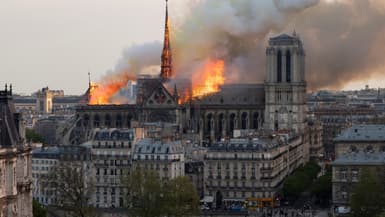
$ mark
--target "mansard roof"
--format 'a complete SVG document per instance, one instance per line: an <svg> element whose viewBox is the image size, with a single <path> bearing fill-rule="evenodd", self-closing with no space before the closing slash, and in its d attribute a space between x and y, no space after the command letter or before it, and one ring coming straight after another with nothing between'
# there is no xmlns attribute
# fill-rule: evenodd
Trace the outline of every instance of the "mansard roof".
<svg viewBox="0 0 385 217"><path fill-rule="evenodd" d="M336 142L343 142L347 141L354 142L359 142L363 141L368 142L372 142L376 141L383 142L385 141L385 125L367 124L357 124L345 130L338 136L335 139Z"/></svg>
<svg viewBox="0 0 385 217"><path fill-rule="evenodd" d="M18 126L16 118L19 118L19 114L15 112L15 108L12 99L12 90L7 91L7 87L4 91L0 91L0 146L15 146L19 144L20 140L20 138L17 125Z"/></svg>
<svg viewBox="0 0 385 217"><path fill-rule="evenodd" d="M145 138L141 140L135 145L134 155L135 154L176 154L183 153L183 147L181 141L174 141L164 142L150 138Z"/></svg>

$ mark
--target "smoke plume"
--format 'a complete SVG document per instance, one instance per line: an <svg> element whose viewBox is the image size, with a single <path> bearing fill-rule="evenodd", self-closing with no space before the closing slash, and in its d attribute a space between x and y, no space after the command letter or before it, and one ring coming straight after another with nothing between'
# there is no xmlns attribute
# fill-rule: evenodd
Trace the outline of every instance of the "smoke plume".
<svg viewBox="0 0 385 217"><path fill-rule="evenodd" d="M385 48L384 38L385 34L385 4L380 0L274 0L270 1L242 0L196 0L190 2L191 7L182 21L176 25L171 14L172 39L171 44L173 50L174 68L177 78L191 78L194 71L204 62L209 59L220 59L225 61L225 83L246 82L263 82L265 75L265 49L269 38L283 32L290 32L295 29L303 41L307 55L306 60L306 73L309 89L314 90L322 88L340 88L347 82L373 75L385 66L383 59ZM108 78L111 74L123 75L127 73L135 75L155 66L159 66L162 46L161 42L155 42L142 45L135 45L126 49L114 70L107 74Z"/></svg>
<svg viewBox="0 0 385 217"><path fill-rule="evenodd" d="M313 90L324 88L341 88L348 82L380 75L380 71L385 69L385 65L383 55L385 52L385 5L383 0L336 0L335 1L321 2L317 7L311 8L295 18L294 23L300 33L305 44L305 48L307 53L307 76L308 86Z"/></svg>

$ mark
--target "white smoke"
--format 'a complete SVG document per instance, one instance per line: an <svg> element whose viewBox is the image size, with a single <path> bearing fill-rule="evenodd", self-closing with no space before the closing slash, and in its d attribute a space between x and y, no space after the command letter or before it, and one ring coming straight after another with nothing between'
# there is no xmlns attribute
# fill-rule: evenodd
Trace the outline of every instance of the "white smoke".
<svg viewBox="0 0 385 217"><path fill-rule="evenodd" d="M155 65L159 65L160 61L161 52L162 46L161 42L157 41L153 41L155 42L151 42L139 45L135 44L123 50L122 55L115 67L112 73L118 73L122 72L131 74L136 75L140 73L147 68Z"/></svg>

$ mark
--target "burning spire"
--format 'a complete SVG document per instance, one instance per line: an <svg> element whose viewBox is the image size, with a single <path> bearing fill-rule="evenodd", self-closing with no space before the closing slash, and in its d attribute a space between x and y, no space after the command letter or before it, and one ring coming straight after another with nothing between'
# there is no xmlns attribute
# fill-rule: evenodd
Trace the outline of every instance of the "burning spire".
<svg viewBox="0 0 385 217"><path fill-rule="evenodd" d="M170 41L169 27L168 10L168 0L166 0L166 12L165 25L164 44L161 59L161 69L160 76L163 81L170 79L173 75L172 59L172 55Z"/></svg>

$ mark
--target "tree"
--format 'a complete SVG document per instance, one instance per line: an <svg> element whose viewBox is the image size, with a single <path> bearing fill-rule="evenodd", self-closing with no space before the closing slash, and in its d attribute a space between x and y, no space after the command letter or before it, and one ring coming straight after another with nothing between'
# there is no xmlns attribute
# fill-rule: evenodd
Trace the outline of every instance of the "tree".
<svg viewBox="0 0 385 217"><path fill-rule="evenodd" d="M304 166L297 169L293 174L286 178L284 182L282 191L284 196L289 199L294 199L298 197L299 195L310 187L313 181L317 176L321 168L320 167L316 162L309 162Z"/></svg>
<svg viewBox="0 0 385 217"><path fill-rule="evenodd" d="M38 201L33 199L33 217L46 217L47 215L47 211Z"/></svg>
<svg viewBox="0 0 385 217"><path fill-rule="evenodd" d="M328 170L326 174L322 176L312 185L311 192L317 199L318 203L322 205L327 206L332 196L332 175L331 170Z"/></svg>
<svg viewBox="0 0 385 217"><path fill-rule="evenodd" d="M353 217L371 217L376 216L382 213L385 206L385 194L383 180L378 174L380 173L374 168L366 168L361 170L360 180L353 188L352 194L350 200L350 205Z"/></svg>
<svg viewBox="0 0 385 217"><path fill-rule="evenodd" d="M128 200L130 211L130 216L137 217L148 217L171 216L169 217L193 216L199 212L199 198L193 185L187 177L179 177L163 182L157 177L157 172L150 170L145 170L133 169L128 177L124 180L127 184L129 191Z"/></svg>
<svg viewBox="0 0 385 217"><path fill-rule="evenodd" d="M169 216L179 217L186 216L192 216L198 214L199 210L199 198L197 193L193 185L187 177L177 177L167 182L165 186L165 190L166 214Z"/></svg>
<svg viewBox="0 0 385 217"><path fill-rule="evenodd" d="M164 199L163 190L161 185L154 171L143 170L133 170L128 178L127 182L129 190L128 199L129 206L130 210L130 216L139 217L155 217L162 216L163 213L165 213L164 206Z"/></svg>
<svg viewBox="0 0 385 217"><path fill-rule="evenodd" d="M44 141L43 137L39 134L37 134L34 130L30 129L27 128L25 133L26 139L28 142L31 141L35 143L44 143Z"/></svg>
<svg viewBox="0 0 385 217"><path fill-rule="evenodd" d="M93 183L91 179L87 174L87 170L84 166L82 162L76 162L61 161L57 166L53 167L53 169L48 175L47 180L44 184L46 185L42 187L47 191L54 192L56 193L57 200L57 204L58 208L66 212L66 214L75 217L89 217L96 216L93 209L90 205L91 196L94 190Z"/></svg>

